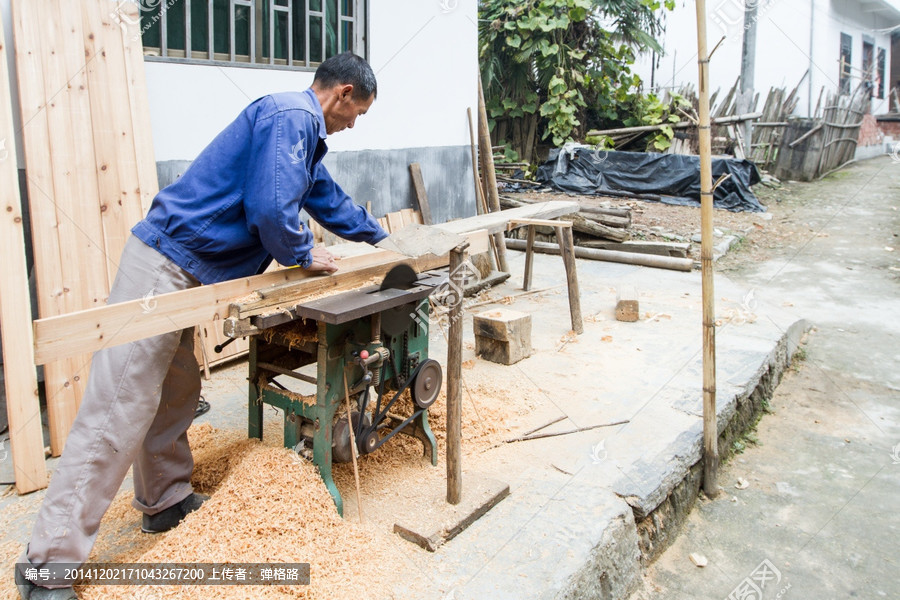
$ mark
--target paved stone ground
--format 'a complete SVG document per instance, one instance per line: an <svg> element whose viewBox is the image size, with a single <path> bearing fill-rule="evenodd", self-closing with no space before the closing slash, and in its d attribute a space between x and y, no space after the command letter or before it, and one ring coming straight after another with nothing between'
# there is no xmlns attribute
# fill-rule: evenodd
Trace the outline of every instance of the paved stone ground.
<svg viewBox="0 0 900 600"><path fill-rule="evenodd" d="M793 219L798 233L763 263L743 258L739 250L720 265L729 278L754 290L756 299L788 302L815 326L801 355L778 388L771 402L772 414L763 417L756 432L745 440L746 448L719 471L724 492L715 500L698 502L677 541L647 571L641 588L632 600L707 598L900 598L900 565L898 559L900 476L900 330L900 165L886 157L864 161L818 183L788 185L785 203L770 206L775 216ZM710 563L704 568L694 567L688 555L703 554ZM762 588L759 595L741 595L755 586ZM750 484L742 490L735 487L739 478Z"/></svg>

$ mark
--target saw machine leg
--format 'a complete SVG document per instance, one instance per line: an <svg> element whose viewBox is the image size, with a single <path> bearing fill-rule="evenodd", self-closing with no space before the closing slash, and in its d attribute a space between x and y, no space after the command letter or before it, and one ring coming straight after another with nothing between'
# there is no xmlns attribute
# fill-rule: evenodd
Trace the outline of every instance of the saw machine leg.
<svg viewBox="0 0 900 600"><path fill-rule="evenodd" d="M318 322L317 384L317 407L321 416L316 420L313 447L313 461L317 466L323 481L334 500L339 515L343 517L343 502L332 476L332 438L333 432L332 423L339 404L339 396L337 390L333 389L327 378L323 374L327 373L328 346L325 322Z"/></svg>
<svg viewBox="0 0 900 600"><path fill-rule="evenodd" d="M254 336L250 338L249 359L248 425L248 437L262 440L263 430L263 404L261 395L257 381L257 338Z"/></svg>

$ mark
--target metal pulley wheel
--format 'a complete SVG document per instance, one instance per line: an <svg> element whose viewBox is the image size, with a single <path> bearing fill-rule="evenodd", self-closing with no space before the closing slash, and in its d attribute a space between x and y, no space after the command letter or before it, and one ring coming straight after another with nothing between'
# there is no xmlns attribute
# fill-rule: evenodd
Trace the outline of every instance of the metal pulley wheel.
<svg viewBox="0 0 900 600"><path fill-rule="evenodd" d="M351 462L353 457L352 452L352 447L350 439L350 431L346 414L335 422L332 434L333 445L332 450L332 458L333 462ZM352 415L352 423L354 428L359 427L359 412L353 410ZM371 424L371 420L368 414L364 414L362 430L368 428Z"/></svg>
<svg viewBox="0 0 900 600"><path fill-rule="evenodd" d="M432 405L438 397L442 383L442 370L440 364L435 359L428 359L422 363L417 372L415 380L410 388L413 401L420 408L425 409Z"/></svg>

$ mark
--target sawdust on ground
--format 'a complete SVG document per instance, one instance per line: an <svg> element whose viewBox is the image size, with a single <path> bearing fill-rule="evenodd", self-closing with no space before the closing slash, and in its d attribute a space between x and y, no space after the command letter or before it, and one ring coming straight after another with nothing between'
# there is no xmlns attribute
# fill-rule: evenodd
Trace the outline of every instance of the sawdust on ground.
<svg viewBox="0 0 900 600"><path fill-rule="evenodd" d="M169 598L206 599L214 592L215 598L300 598L340 600L371 597L375 588L379 597L392 598L396 572L384 565L399 564L421 550L392 533L393 522L403 514L414 514L423 501L431 501L445 489L446 400L444 390L429 410L431 427L438 442L439 462L436 468L424 456L421 441L401 434L388 441L380 451L360 458L359 465L365 522L359 523L352 464L334 464L334 478L344 500L346 518L340 518L315 466L282 446L282 414L267 410L264 425L264 442L246 439L245 431L220 431L205 423L192 426L188 433L195 461L192 483L197 492L211 495L210 499L172 531L155 536L140 533L140 514L131 507L131 490L120 491L105 516L89 562L146 563L260 562L311 563L310 586L84 586L78 590L81 598L110 600L138 598L144 600ZM522 401L523 390L496 388L475 380L463 388L463 453L470 458L488 449L509 433L508 417L529 412L536 401ZM0 585L0 598L18 598L12 583L12 565L23 549L22 544L10 542L0 546L4 578ZM406 415L412 406L407 393L391 411Z"/></svg>

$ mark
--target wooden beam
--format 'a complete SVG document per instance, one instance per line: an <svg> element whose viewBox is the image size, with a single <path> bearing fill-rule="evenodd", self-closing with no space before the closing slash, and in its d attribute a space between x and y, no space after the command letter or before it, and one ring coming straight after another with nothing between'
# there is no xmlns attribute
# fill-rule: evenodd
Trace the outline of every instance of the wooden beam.
<svg viewBox="0 0 900 600"><path fill-rule="evenodd" d="M47 486L48 476L44 460L42 429L35 365L31 353L23 350L33 344L33 333L29 323L32 317L25 253L25 233L23 223L15 146L15 132L12 118L6 48L2 18L0 14L0 118L0 217L0 279L3 283L3 291L0 297L0 333L2 337L4 379L15 485L19 493L27 493Z"/></svg>
<svg viewBox="0 0 900 600"><path fill-rule="evenodd" d="M462 399L462 374L461 370L463 347L463 306L462 299L460 296L451 307L449 317L448 353L447 360L447 407L446 424L447 440L446 461L447 483L447 502L456 505L461 501L462 493L461 411ZM465 260L467 244L462 244L450 253L450 274L451 282L458 290L463 288L461 266Z"/></svg>
<svg viewBox="0 0 900 600"><path fill-rule="evenodd" d="M545 226L557 228L558 227L571 227L573 222L567 221L562 221L547 219L518 218L518 219L511 219L508 225L508 230L516 229L516 228L527 225L536 226Z"/></svg>
<svg viewBox="0 0 900 600"><path fill-rule="evenodd" d="M422 218L423 224L432 226L433 222L430 207L420 166L418 163L410 163L409 168L414 191Z"/></svg>
<svg viewBox="0 0 900 600"><path fill-rule="evenodd" d="M141 299L38 320L34 322L35 342L35 363L42 364L74 354L91 351L193 326L206 321L221 320L229 316L228 307L233 300L262 289L311 278L303 269L292 268L161 295L152 299L154 303ZM481 237L480 229L491 233L504 231L509 219L534 217L551 218L578 211L578 203L568 201L552 201L455 221L435 226L455 233ZM340 258L339 266L343 271L331 276L316 276L317 283L313 287L320 292L339 289L344 282L344 275L353 276L352 271L380 265L384 270L398 263L434 264L432 258L409 259L396 254L374 249L364 244L344 244L329 249Z"/></svg>

